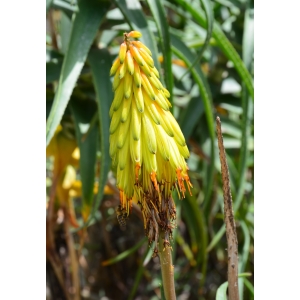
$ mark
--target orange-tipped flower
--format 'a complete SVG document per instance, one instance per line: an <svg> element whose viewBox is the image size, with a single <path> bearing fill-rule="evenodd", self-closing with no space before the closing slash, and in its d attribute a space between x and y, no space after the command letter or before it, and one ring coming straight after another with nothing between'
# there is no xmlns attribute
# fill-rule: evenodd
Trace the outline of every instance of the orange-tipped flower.
<svg viewBox="0 0 300 300"><path fill-rule="evenodd" d="M171 105L168 99L170 95L169 91L163 87L159 79L159 74L154 65L151 52L141 41L133 41L129 39L141 37L141 33L136 30L124 35L124 41L121 45L119 55L111 69L111 75L115 76L113 83L115 94L110 111L111 120L110 131L110 153L113 162L113 166L117 167L117 185L120 191L120 206L118 210L118 219L128 217L133 197L141 207L144 220L144 226L150 242L154 241L156 251L157 246L159 230L165 231L165 246L170 246L169 242L176 217L176 211L171 190L176 189L180 197L184 199L186 190L192 187L188 174L188 169L185 159L189 157L189 151L179 125L169 110Z"/></svg>

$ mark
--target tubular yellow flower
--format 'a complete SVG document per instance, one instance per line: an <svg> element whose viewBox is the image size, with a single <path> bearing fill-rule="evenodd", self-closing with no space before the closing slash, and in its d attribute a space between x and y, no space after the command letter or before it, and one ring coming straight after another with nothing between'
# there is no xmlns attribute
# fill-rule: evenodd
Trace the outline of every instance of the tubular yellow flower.
<svg viewBox="0 0 300 300"><path fill-rule="evenodd" d="M141 33L136 31L124 34L124 41L121 45L119 55L111 69L111 74L115 76L113 86L115 94L110 113L111 120L110 131L110 154L114 165L117 169L117 185L120 192L120 202L118 218L125 219L129 214L133 199L140 206L144 220L144 227L150 243L155 242L155 255L157 251L157 246L159 230L165 232L164 246L170 246L169 240L172 236L172 231L175 225L176 210L172 195L174 188L178 191L180 198L184 198L186 190L192 187L188 174L188 167L185 160L190 155L183 135L177 122L169 110L171 105L168 99L170 95L169 91L163 87L159 79L159 74L154 65L151 52L141 41L133 41L129 39L141 37Z"/></svg>

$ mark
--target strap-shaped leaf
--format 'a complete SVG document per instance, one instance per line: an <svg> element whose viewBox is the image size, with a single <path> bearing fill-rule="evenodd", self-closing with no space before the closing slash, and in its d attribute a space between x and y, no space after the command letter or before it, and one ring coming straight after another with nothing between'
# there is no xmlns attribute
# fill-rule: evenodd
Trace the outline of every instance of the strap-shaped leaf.
<svg viewBox="0 0 300 300"><path fill-rule="evenodd" d="M251 97L254 101L254 91L253 80L250 74L242 60L239 55L230 42L226 36L218 23L214 20L213 31L213 36L217 42L219 46L227 57L228 59L232 61L243 82L244 82ZM195 9L191 4L186 1L182 0L175 0L184 10L189 12L193 17L203 28L207 28L207 23L205 16L205 14L201 8Z"/></svg>
<svg viewBox="0 0 300 300"><path fill-rule="evenodd" d="M109 124L110 126L109 110L113 97L112 87L109 74L112 62L111 57L107 50L108 49L92 49L88 57L88 61L91 67L94 85L96 92L98 107L98 111L100 135L100 140L101 160L99 181L98 188L98 193L94 204L90 216L89 220L92 220L96 211L98 210L100 204L103 197L103 191L107 180L107 176L110 168L111 160L109 154Z"/></svg>
<svg viewBox="0 0 300 300"><path fill-rule="evenodd" d="M152 15L157 26L159 37L159 42L160 42L163 54L164 78L165 78L166 86L170 93L170 101L173 105L173 86L174 86L172 70L172 54L170 42L169 27L166 14L160 0L149 0L147 1L152 13Z"/></svg>
<svg viewBox="0 0 300 300"><path fill-rule="evenodd" d="M79 3L79 11L76 15L73 25L67 52L64 58L64 60L58 86L51 111L47 121L46 132L46 140L47 146L50 141L54 133L56 128L60 122L73 90L84 64L89 50L97 32L98 28L106 13L109 2L98 0L81 0Z"/></svg>
<svg viewBox="0 0 300 300"><path fill-rule="evenodd" d="M90 212L93 202L93 196L95 173L96 157L97 149L98 127L94 125L84 140L83 137L86 131L84 127L91 126L91 120L96 109L97 109L97 104L93 101L89 101L85 100L83 101L71 101L71 108L74 116L77 141L80 151L80 174L82 185L82 201L83 205L84 217Z"/></svg>

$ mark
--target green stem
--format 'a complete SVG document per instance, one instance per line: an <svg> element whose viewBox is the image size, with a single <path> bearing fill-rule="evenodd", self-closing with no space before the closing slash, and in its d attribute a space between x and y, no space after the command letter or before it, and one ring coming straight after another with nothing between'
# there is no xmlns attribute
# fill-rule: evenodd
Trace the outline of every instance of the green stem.
<svg viewBox="0 0 300 300"><path fill-rule="evenodd" d="M172 264L172 258L171 247L164 247L164 240L165 234L164 232L160 230L159 239L159 254L161 266L162 277L164 292L166 300L176 300L175 290L174 279L174 267Z"/></svg>

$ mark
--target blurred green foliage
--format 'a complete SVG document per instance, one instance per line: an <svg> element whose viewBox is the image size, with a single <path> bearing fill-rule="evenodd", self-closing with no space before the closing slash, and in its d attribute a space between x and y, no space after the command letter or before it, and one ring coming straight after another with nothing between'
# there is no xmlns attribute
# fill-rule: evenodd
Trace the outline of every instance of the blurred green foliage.
<svg viewBox="0 0 300 300"><path fill-rule="evenodd" d="M254 299L253 279L254 235L254 199L253 78L253 1L242 0L162 1L116 0L112 1L90 0L49 0L47 4L46 62L47 138L48 151L47 166L47 277L48 299L160 299L161 283L158 258L151 259L151 253L144 238L143 224L139 210L134 207L127 224L126 232L120 229L115 213L119 200L113 173L110 169L109 144L109 109L113 96L109 71L123 38L123 33L134 29L143 33L142 42L151 49L156 66L162 75L162 79L172 95L173 113L181 127L191 153L188 163L193 187L193 195L177 201L178 226L174 233L173 248L177 299L215 299L219 285L218 297L222 297L226 291L227 261L225 230L223 219L223 196L215 126L215 117L220 115L229 168L239 246L239 273L247 272L251 275L239 279L241 299ZM75 146L67 153L59 152L74 141L80 152L79 163L66 159L57 176L54 162L70 154ZM60 125L61 132L55 135L56 129Z"/></svg>

